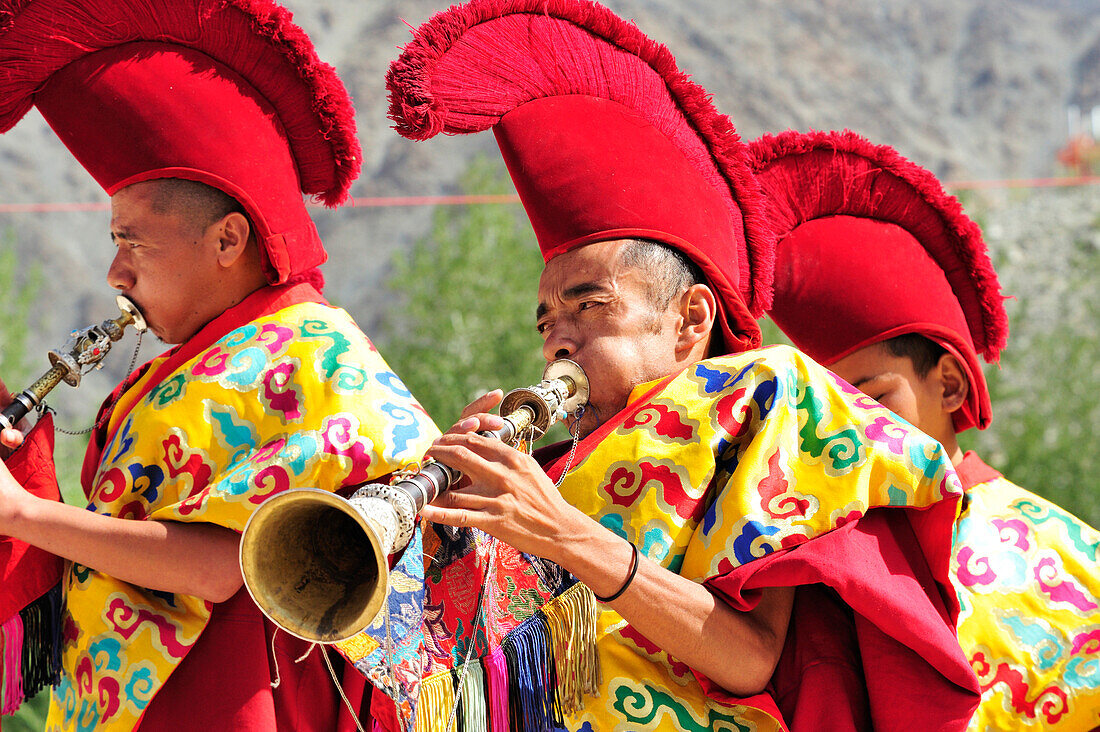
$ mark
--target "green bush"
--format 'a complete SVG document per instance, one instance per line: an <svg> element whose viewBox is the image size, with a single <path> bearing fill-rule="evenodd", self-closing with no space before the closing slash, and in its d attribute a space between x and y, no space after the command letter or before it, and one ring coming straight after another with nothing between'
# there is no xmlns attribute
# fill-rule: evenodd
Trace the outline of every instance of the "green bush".
<svg viewBox="0 0 1100 732"><path fill-rule="evenodd" d="M536 289L543 262L530 225L518 204L439 207L434 214L432 234L396 256L387 286L394 298L379 322L379 345L384 356L440 427L445 430L455 422L462 408L477 396L497 387L505 390L538 382L542 369L541 340L535 328ZM463 194L505 194L513 191L501 163L480 158L473 162L460 182Z"/></svg>
<svg viewBox="0 0 1100 732"><path fill-rule="evenodd" d="M0 292L5 293L6 309L5 317L0 320L0 377L14 394L25 387L19 386L30 377L31 367L28 351L29 321L42 284L41 270L36 266L27 271L21 271L18 265L15 235L14 231L9 229L3 235L0 244Z"/></svg>
<svg viewBox="0 0 1100 732"><path fill-rule="evenodd" d="M975 449L1010 480L1049 499L1093 526L1100 526L1100 494L1097 490L1100 460L1096 442L1100 431L1100 340L1097 325L1100 321L1100 303L1095 298L1096 283L1100 280L1100 254L1094 242L1084 238L1069 245L1058 263L1057 279L1061 294L1054 310L1042 308L1038 293L1030 297L1024 294L1006 303L1012 332L999 367L986 367L994 413L993 424L984 432L971 431L963 435L963 446ZM1041 278L1045 264L1039 257L1014 265L1003 258L997 263L1003 281ZM1093 230L1100 238L1100 221L1094 221Z"/></svg>

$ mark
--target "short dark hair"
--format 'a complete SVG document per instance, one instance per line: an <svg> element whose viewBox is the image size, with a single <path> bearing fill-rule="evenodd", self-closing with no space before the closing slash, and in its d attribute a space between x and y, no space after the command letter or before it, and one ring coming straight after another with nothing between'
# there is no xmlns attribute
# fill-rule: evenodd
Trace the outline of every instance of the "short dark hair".
<svg viewBox="0 0 1100 732"><path fill-rule="evenodd" d="M883 345L892 356L908 358L912 364L917 376L921 378L925 377L947 351L944 347L924 336L914 333L910 333L884 340Z"/></svg>
<svg viewBox="0 0 1100 732"><path fill-rule="evenodd" d="M647 292L656 312L664 312L675 297L688 288L704 281L701 271L698 266L682 253L675 249L662 243L643 239L631 240L621 251L620 261L629 267L641 269L647 273Z"/></svg>
<svg viewBox="0 0 1100 732"><path fill-rule="evenodd" d="M248 216L240 202L222 190L206 184L186 179L174 178L156 179L158 187L153 200L153 211L159 214L174 214L182 216L204 229L229 214L235 212Z"/></svg>

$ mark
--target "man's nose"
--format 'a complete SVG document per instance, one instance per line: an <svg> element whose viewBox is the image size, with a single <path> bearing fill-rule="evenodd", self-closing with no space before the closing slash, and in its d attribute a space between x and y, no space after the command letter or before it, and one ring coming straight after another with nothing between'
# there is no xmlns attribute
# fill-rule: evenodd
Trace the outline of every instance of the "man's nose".
<svg viewBox="0 0 1100 732"><path fill-rule="evenodd" d="M546 339L543 344L543 352L544 358L548 361L571 357L577 352L577 344L575 339L564 334L558 329L554 329Z"/></svg>
<svg viewBox="0 0 1100 732"><path fill-rule="evenodd" d="M107 272L107 281L110 287L121 291L125 291L131 288L134 284L134 279L132 271L128 264L122 247L119 247Z"/></svg>

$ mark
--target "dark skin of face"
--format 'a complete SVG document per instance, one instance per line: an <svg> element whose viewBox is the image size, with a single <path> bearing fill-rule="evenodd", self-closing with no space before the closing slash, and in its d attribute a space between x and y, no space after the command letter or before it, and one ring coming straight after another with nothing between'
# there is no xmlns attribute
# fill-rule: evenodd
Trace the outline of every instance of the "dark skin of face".
<svg viewBox="0 0 1100 732"><path fill-rule="evenodd" d="M923 376L919 375L909 357L894 356L883 343L876 343L858 350L830 365L830 370L907 421L939 442L945 449L953 464L960 462L963 454L958 444L951 414L962 406L968 393L968 382L958 360L950 354L943 354L935 365Z"/></svg>
<svg viewBox="0 0 1100 732"><path fill-rule="evenodd" d="M112 214L110 232L116 251L107 275L108 284L129 297L142 310L152 332L166 344L183 343L211 320L265 284L255 243L249 243L249 223L241 214L232 213L208 225L188 218L182 212L158 210L158 180L153 180L126 186L111 197Z"/></svg>
<svg viewBox="0 0 1100 732"><path fill-rule="evenodd" d="M591 384L590 409L580 422L581 435L585 435L624 408L634 387L667 376L704 357L709 337L691 326L692 310L685 313L678 298L662 311L657 310L650 295L645 271L623 264L618 256L627 242L609 241L588 245L554 258L546 266L539 284L536 326L543 339L543 354L547 361L563 358L574 360L584 368ZM714 314L713 295L705 306Z"/></svg>

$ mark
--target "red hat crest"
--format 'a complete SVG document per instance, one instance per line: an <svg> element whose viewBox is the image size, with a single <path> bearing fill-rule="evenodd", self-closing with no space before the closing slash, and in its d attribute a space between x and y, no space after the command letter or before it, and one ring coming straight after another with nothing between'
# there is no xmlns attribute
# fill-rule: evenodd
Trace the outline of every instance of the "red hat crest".
<svg viewBox="0 0 1100 732"><path fill-rule="evenodd" d="M420 27L388 73L392 115L399 133L411 139L423 140L440 133L465 134L492 128L546 259L590 242L626 238L648 238L678 249L698 264L719 301L721 331L727 351L741 351L760 343L755 317L769 304L773 238L763 219L759 189L749 168L747 150L728 118L717 113L704 90L679 71L670 52L603 7L584 0L475 0L442 12Z"/></svg>
<svg viewBox="0 0 1100 732"><path fill-rule="evenodd" d="M767 200L768 216L777 232L775 291L770 316L800 349L826 366L865 346L907 333L923 334L957 356L971 382L967 403L954 414L956 430L987 426L993 413L977 354L993 363L1006 343L1008 328L999 284L977 225L966 216L957 200L945 192L935 176L885 146L876 146L852 132L790 132L764 137L752 144L755 168Z"/></svg>
<svg viewBox="0 0 1100 732"><path fill-rule="evenodd" d="M0 0L0 132L9 130L35 105L73 154L109 194L138 181L169 177L191 179L220 189L237 199L250 215L263 251L268 279L275 284L311 271L327 258L319 237L304 207L302 192L332 206L343 201L362 164L350 98L330 65L320 62L306 34L292 23L289 12L267 0L178 0L138 3L115 0Z"/></svg>

